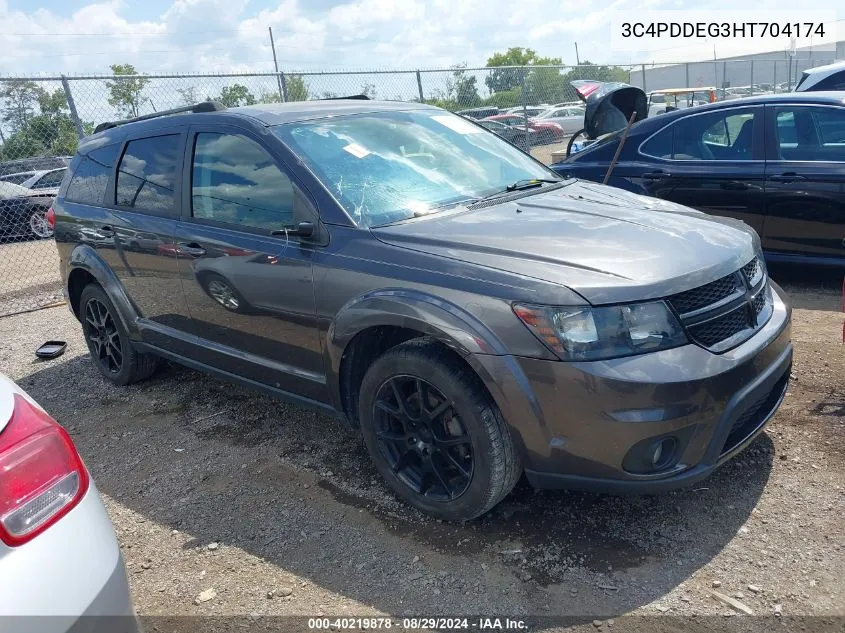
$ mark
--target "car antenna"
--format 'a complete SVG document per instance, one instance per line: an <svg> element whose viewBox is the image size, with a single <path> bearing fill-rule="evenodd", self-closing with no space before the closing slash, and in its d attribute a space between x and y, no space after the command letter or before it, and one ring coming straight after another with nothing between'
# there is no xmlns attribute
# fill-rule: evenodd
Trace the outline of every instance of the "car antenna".
<svg viewBox="0 0 845 633"><path fill-rule="evenodd" d="M624 130L614 156L609 166L602 183L606 185L608 182L613 169L618 160L627 137L628 133L636 118L637 114L636 110L634 110L629 119Z"/></svg>

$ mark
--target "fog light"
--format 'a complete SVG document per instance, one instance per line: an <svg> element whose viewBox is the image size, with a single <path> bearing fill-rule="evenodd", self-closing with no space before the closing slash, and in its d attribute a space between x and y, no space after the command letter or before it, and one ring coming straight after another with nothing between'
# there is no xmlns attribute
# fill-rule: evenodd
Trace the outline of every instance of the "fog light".
<svg viewBox="0 0 845 633"><path fill-rule="evenodd" d="M676 444L676 440L672 437L668 437L657 442L654 446L651 458L652 466L655 470L658 470L665 466L672 459Z"/></svg>

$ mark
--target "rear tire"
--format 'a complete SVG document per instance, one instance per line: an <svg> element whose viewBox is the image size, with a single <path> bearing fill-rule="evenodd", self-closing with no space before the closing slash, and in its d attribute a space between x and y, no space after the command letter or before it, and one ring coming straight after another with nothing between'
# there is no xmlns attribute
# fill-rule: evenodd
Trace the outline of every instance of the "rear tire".
<svg viewBox="0 0 845 633"><path fill-rule="evenodd" d="M359 400L359 418L365 443L378 471L402 500L432 516L449 521L466 521L485 514L511 491L522 473L521 461L502 415L476 375L440 344L430 339L415 339L390 349L373 363L362 381Z"/></svg>
<svg viewBox="0 0 845 633"><path fill-rule="evenodd" d="M101 286L92 282L84 288L81 294L79 305L79 313L85 338L94 364L105 378L116 385L123 386L146 379L155 372L158 360L156 356L136 351L132 346L130 339L119 318L113 304Z"/></svg>

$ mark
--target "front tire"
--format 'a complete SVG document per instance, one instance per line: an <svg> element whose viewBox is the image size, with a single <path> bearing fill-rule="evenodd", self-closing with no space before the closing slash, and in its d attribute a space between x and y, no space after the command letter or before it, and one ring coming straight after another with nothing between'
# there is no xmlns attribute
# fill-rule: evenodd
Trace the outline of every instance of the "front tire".
<svg viewBox="0 0 845 633"><path fill-rule="evenodd" d="M450 521L466 521L486 513L511 491L522 473L521 462L506 424L499 410L474 373L440 344L429 339L416 339L390 349L372 364L362 382L359 399L359 417L366 446L379 472L399 497L409 504L435 517Z"/></svg>
<svg viewBox="0 0 845 633"><path fill-rule="evenodd" d="M105 291L97 284L92 283L84 288L80 297L79 312L86 342L95 365L104 377L115 385L123 386L146 379L155 371L158 359L154 355L137 352L133 347L112 303Z"/></svg>

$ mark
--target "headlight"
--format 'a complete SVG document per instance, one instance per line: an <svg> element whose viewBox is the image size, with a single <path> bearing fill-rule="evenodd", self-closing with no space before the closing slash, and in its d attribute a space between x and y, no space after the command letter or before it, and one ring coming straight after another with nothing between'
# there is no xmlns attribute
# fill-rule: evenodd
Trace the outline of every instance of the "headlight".
<svg viewBox="0 0 845 633"><path fill-rule="evenodd" d="M687 344L688 340L679 322L663 301L646 303L601 307L558 307L517 304L513 307L515 313L529 328L533 333L563 360L599 360L651 352Z"/></svg>

